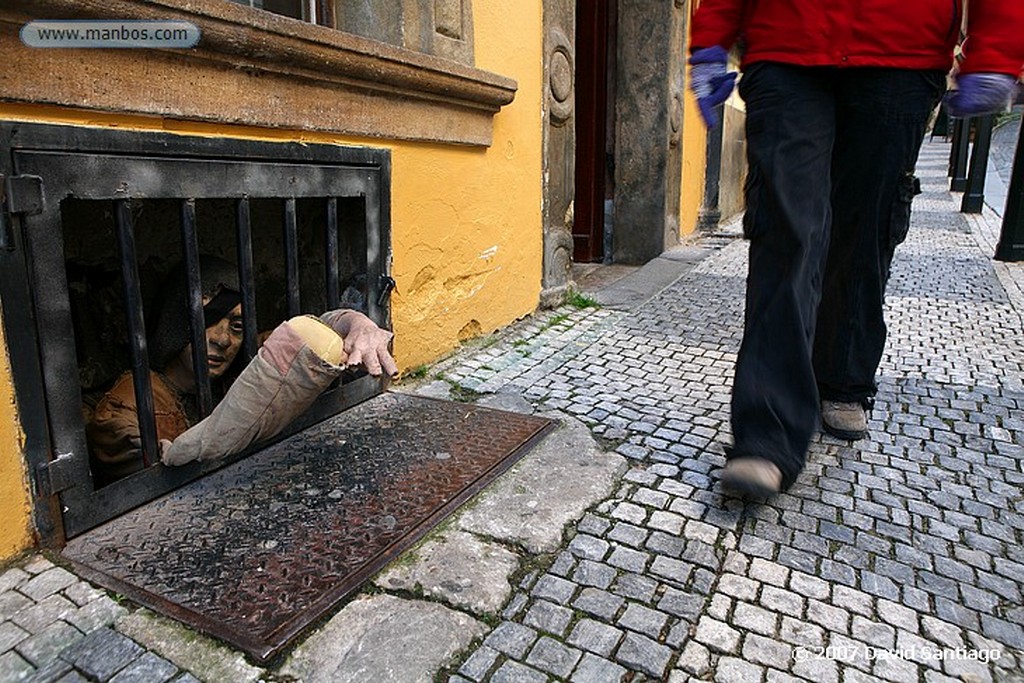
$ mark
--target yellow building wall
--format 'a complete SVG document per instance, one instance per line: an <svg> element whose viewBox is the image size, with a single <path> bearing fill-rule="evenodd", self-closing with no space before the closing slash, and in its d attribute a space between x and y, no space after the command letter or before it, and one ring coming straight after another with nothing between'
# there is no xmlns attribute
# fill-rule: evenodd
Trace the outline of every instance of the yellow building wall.
<svg viewBox="0 0 1024 683"><path fill-rule="evenodd" d="M181 134L383 147L392 150L392 274L398 285L391 298L396 358L403 371L440 359L469 338L494 331L535 310L540 296L542 252L541 187L542 2L488 0L474 3L475 66L517 80L516 99L494 116L493 144L487 148L382 140L295 131L285 131L73 110L55 107L0 104L0 119L176 132ZM0 368L0 537L0 562L29 546L32 541L28 495L11 375L5 357Z"/></svg>
<svg viewBox="0 0 1024 683"><path fill-rule="evenodd" d="M706 164L706 147L707 137L706 130L694 97L689 91L684 101L683 125L681 138L682 150L682 166L680 196L680 225L681 239L685 241L687 237L695 233L698 222L700 208L703 200Z"/></svg>
<svg viewBox="0 0 1024 683"><path fill-rule="evenodd" d="M682 150L682 166L680 196L680 237L684 241L695 232L704 193L706 145L707 140L706 129L701 117L695 98L688 88L684 100L683 125L681 138ZM689 30L687 30L687 37L683 55L689 56ZM686 64L686 83L689 84L689 65Z"/></svg>
<svg viewBox="0 0 1024 683"><path fill-rule="evenodd" d="M23 455L21 433L18 421L6 343L0 326L0 423L0 561L7 559L28 547L33 539L30 521L30 501Z"/></svg>

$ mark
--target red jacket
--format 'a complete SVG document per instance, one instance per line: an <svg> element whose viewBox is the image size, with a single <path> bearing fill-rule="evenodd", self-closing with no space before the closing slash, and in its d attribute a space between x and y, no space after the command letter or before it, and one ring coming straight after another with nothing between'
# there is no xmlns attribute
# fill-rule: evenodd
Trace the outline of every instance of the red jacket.
<svg viewBox="0 0 1024 683"><path fill-rule="evenodd" d="M691 44L696 49L718 44L728 49L740 38L745 45L744 66L758 61L773 61L806 66L879 67L950 70L953 49L958 39L964 0L701 0L691 27ZM995 72L1019 76L1024 62L1024 0L970 0L968 32L961 72Z"/></svg>

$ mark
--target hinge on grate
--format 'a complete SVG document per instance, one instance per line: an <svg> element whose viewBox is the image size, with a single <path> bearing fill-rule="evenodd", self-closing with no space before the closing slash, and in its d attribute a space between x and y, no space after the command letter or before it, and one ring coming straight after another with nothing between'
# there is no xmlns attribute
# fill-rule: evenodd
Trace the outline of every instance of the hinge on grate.
<svg viewBox="0 0 1024 683"><path fill-rule="evenodd" d="M78 475L75 465L75 458L73 453L60 454L53 460L40 466L41 473L45 484L49 487L49 494L55 494L72 487L77 483Z"/></svg>
<svg viewBox="0 0 1024 683"><path fill-rule="evenodd" d="M4 182L4 192L9 213L16 214L34 215L43 212L44 204L42 178L34 175L8 176Z"/></svg>
<svg viewBox="0 0 1024 683"><path fill-rule="evenodd" d="M14 241L11 223L9 215L19 214L26 215L33 215L42 212L44 204L42 180L39 176L27 175L11 176L5 177L0 174L0 248L9 251L14 249Z"/></svg>

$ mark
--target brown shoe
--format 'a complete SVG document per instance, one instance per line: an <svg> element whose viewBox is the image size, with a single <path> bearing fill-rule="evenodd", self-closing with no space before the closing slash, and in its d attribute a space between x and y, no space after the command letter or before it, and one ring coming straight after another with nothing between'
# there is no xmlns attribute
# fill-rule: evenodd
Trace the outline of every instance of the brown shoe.
<svg viewBox="0 0 1024 683"><path fill-rule="evenodd" d="M837 438L850 441L862 439L868 436L867 414L863 405L858 402L842 402L825 400L821 405L821 418L822 426L825 432Z"/></svg>
<svg viewBox="0 0 1024 683"><path fill-rule="evenodd" d="M780 492L782 483L782 472L774 463L762 458L752 457L743 457L728 460L721 478L722 486L732 492L741 496L764 497Z"/></svg>

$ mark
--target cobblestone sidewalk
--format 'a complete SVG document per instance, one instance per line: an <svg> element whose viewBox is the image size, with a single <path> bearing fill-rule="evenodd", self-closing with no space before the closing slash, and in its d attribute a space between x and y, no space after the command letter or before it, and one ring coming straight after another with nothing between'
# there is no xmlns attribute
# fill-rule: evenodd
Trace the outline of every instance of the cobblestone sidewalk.
<svg viewBox="0 0 1024 683"><path fill-rule="evenodd" d="M746 245L734 240L638 310L563 312L445 370L446 379L474 392L520 392L542 409L558 409L577 417L633 464L616 496L590 511L550 568L523 581L496 628L454 669L453 681L609 681L632 680L853 683L862 682L1024 681L1024 472L1024 343L1019 293L1024 270L990 261L991 221L965 220L947 189L948 144L932 143L924 149L918 169L926 192L916 200L911 234L895 262L889 297L889 349L881 365L879 401L871 419L871 439L852 445L822 435L812 444L808 468L790 491L761 506L722 497L717 481L728 433L729 382L741 331Z"/></svg>
<svg viewBox="0 0 1024 683"><path fill-rule="evenodd" d="M433 369L465 399L489 393L526 398L536 411L560 411L584 422L605 447L626 457L632 465L612 496L591 508L568 534L566 544L525 576L471 648L437 676L437 680L511 682L687 681L857 683L886 680L898 683L1024 682L1024 324L1024 267L990 261L997 228L991 214L964 218L945 184L948 143L927 143L918 168L926 192L916 200L911 234L894 263L888 310L890 336L870 438L853 446L824 436L814 439L808 467L792 490L760 505L722 497L717 480L729 438L728 405L732 368L741 330L747 246L734 235L707 240L715 249L673 284L646 303L597 309L564 307L513 327L492 345L459 354ZM148 637L167 657L140 645L145 618L38 555L0 574L0 681L175 681L220 681L293 680L279 671L254 668L241 655L170 628Z"/></svg>

